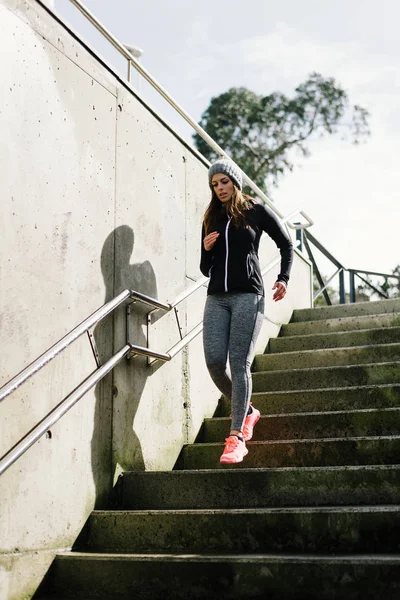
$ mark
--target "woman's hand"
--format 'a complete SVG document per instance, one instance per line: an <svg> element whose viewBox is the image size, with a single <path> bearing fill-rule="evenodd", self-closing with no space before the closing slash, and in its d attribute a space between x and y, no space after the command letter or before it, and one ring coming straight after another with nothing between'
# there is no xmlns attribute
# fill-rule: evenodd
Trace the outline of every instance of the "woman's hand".
<svg viewBox="0 0 400 600"><path fill-rule="evenodd" d="M212 249L217 239L220 234L217 232L213 232L209 234L204 238L203 243L205 250L208 251Z"/></svg>
<svg viewBox="0 0 400 600"><path fill-rule="evenodd" d="M282 282L277 281L272 288L272 290L276 290L275 291L273 295L273 299L275 302L280 300L283 299L286 293L286 285Z"/></svg>

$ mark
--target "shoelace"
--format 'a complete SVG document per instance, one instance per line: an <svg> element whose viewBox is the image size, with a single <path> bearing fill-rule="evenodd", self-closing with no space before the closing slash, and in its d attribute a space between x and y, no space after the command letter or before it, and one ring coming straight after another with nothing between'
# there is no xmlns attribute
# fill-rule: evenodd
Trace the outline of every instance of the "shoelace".
<svg viewBox="0 0 400 600"><path fill-rule="evenodd" d="M240 441L237 437L236 439L232 436L226 440L226 451L231 451L233 450L239 445Z"/></svg>

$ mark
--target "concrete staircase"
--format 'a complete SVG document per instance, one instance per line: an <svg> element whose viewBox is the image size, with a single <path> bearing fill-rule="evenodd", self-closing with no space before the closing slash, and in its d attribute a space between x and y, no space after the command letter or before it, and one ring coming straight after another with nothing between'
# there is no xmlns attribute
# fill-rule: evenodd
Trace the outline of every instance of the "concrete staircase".
<svg viewBox="0 0 400 600"><path fill-rule="evenodd" d="M267 353L254 358L253 403L263 413L243 464L223 468L218 462L230 424L228 403L221 401L216 417L205 421L197 443L184 447L174 472L132 472L123 474L118 483L118 509L93 512L74 553L57 556L38 598L72 600L131 600L254 599L307 600L400 599L400 300L387 301L295 311L291 323L283 327L279 339L272 339Z"/></svg>

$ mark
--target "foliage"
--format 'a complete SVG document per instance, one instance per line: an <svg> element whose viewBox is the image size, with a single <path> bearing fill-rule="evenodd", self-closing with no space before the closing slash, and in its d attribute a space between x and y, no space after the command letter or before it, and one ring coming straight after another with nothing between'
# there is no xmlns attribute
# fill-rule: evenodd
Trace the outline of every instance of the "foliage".
<svg viewBox="0 0 400 600"><path fill-rule="evenodd" d="M304 158L311 154L306 142L312 137L336 134L340 129L349 133L355 145L370 134L368 124L369 112L358 105L350 106L347 92L332 78L324 78L321 74L312 73L307 80L296 88L294 96L290 98L278 91L265 96L258 95L243 87L233 88L222 94L211 99L210 105L202 115L200 124L207 132L258 186L263 188L271 183L275 184L284 173L293 169L291 150L296 148ZM218 156L197 133L193 135L196 148L211 161Z"/></svg>
<svg viewBox="0 0 400 600"><path fill-rule="evenodd" d="M395 298L400 297L400 263L392 270L392 274L397 276L397 279L393 278L387 279L382 286L381 286L383 290L387 292L389 298Z"/></svg>

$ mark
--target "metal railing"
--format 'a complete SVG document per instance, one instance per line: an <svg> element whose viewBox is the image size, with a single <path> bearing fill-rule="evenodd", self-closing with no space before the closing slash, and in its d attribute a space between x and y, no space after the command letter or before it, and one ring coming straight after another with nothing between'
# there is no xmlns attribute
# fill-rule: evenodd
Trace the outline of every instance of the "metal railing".
<svg viewBox="0 0 400 600"><path fill-rule="evenodd" d="M116 308L130 296L130 290L126 290L112 300L101 307L81 323L25 368L0 389L0 402L13 392L29 378L42 368L77 339L92 328L96 324Z"/></svg>
<svg viewBox="0 0 400 600"><path fill-rule="evenodd" d="M66 397L41 421L29 432L8 452L0 459L0 476L19 458L37 441L67 412L75 405L77 401L81 398L93 387L127 355L131 348L129 344L127 344L107 362L93 373L71 393Z"/></svg>
<svg viewBox="0 0 400 600"><path fill-rule="evenodd" d="M381 298L388 299L389 297L383 286L379 288L359 274L371 275L383 277L386 284L388 279L393 278L400 282L400 276L381 272L369 271L358 269L351 269L344 266L307 230L297 230L296 235L300 251L305 249L312 264L314 272L320 287L313 295L314 302L322 293L327 305L332 305L332 301L328 289L329 284L339 275L339 300L340 304L346 304L346 298L345 272L349 273L349 299L350 303L355 303L357 295L356 292L355 278L358 277L364 284L370 288ZM320 271L310 244L317 248L336 268L336 270L325 282Z"/></svg>
<svg viewBox="0 0 400 600"><path fill-rule="evenodd" d="M124 358L134 354L142 354L166 361L170 360L201 332L201 328L197 325L166 353L160 352L133 344L128 337L125 345L103 365L99 365L98 354L91 338L91 345L98 367L95 371L64 399L41 421L5 455L0 460L0 475L6 470L81 398ZM150 305L154 309L169 312L192 294L206 282L208 278L204 277L182 293L171 303L164 303L134 290L127 289L101 307L37 358L0 389L0 402L19 388L25 382L75 341L117 308L128 299ZM125 331L129 332L128 326Z"/></svg>
<svg viewBox="0 0 400 600"><path fill-rule="evenodd" d="M389 274L381 272L368 271L355 269L347 269L349 273L349 283L350 291L349 289L350 302L356 302L356 292L355 277L357 277L366 285L374 291L379 297L384 299L388 299L389 297L388 293L385 291L385 287L383 286L379 289L369 281L360 275L360 273L367 275L371 275L385 278L384 279L384 283L387 284L389 278L397 279L400 284L400 276L393 274Z"/></svg>
<svg viewBox="0 0 400 600"><path fill-rule="evenodd" d="M0 476L37 441L94 386L102 379L120 362L126 357L128 358L138 355L143 355L158 360L169 361L175 356L202 331L203 325L202 321L193 328L166 352L159 352L148 347L144 347L133 344L130 340L129 318L132 303L139 302L149 305L154 309L149 314L157 310L170 312L207 282L208 277L202 277L196 283L176 297L172 302L164 303L136 291L127 289L101 307L19 373L0 389L0 401L2 401L65 349L127 300L133 300L127 306L126 344L102 366L98 363L98 368L91 374L74 390L67 396L51 411L7 453L0 460ZM279 256L268 263L262 270L263 276L281 260ZM97 362L99 357L94 353Z"/></svg>

